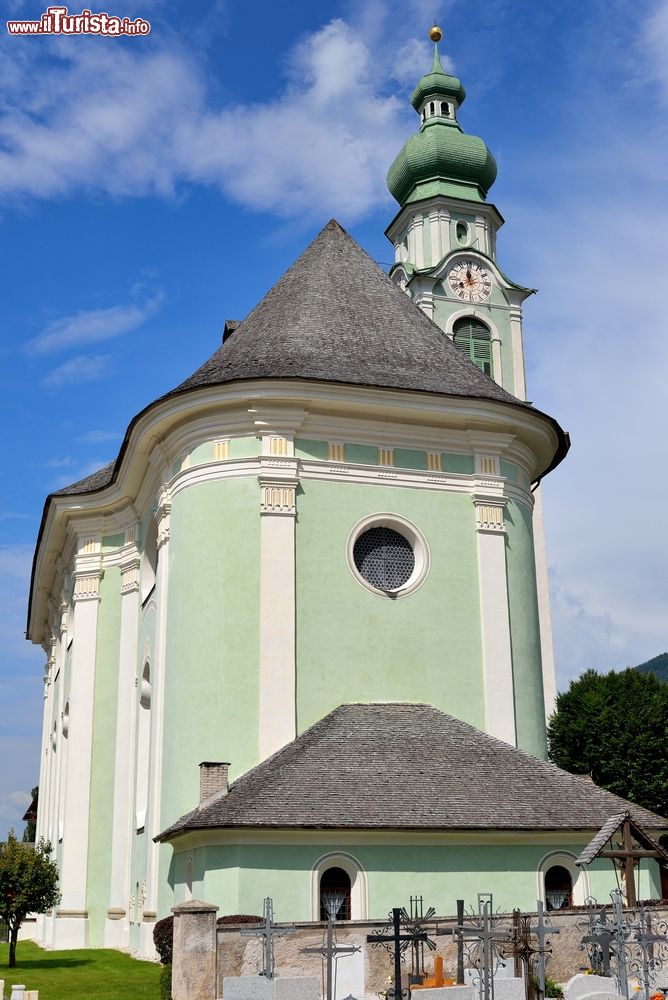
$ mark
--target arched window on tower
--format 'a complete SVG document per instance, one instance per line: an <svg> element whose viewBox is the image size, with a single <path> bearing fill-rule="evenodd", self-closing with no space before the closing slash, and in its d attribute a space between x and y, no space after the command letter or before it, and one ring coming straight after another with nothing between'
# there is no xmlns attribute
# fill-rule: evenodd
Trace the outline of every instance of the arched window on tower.
<svg viewBox="0 0 668 1000"><path fill-rule="evenodd" d="M573 903L573 885L570 872L564 867L560 865L554 865L545 872L545 902L548 910L557 910L572 907Z"/></svg>
<svg viewBox="0 0 668 1000"><path fill-rule="evenodd" d="M441 114L446 117L450 117L450 105L446 102L441 102Z"/></svg>
<svg viewBox="0 0 668 1000"><path fill-rule="evenodd" d="M331 913L336 920L351 920L351 880L349 874L339 867L330 867L323 872L320 878L319 892L320 896L320 920L326 921Z"/></svg>
<svg viewBox="0 0 668 1000"><path fill-rule="evenodd" d="M432 101L429 106L430 110L430 116L433 116L435 113L435 103Z"/></svg>
<svg viewBox="0 0 668 1000"><path fill-rule="evenodd" d="M453 337L455 345L470 357L473 362L488 376L493 377L491 333L488 327L481 321L473 317L465 317L456 321L453 327Z"/></svg>

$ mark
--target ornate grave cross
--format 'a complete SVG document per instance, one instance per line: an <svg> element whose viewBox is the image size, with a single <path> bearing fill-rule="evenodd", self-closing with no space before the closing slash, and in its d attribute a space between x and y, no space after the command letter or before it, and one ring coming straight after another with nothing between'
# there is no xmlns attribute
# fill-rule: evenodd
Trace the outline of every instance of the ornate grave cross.
<svg viewBox="0 0 668 1000"><path fill-rule="evenodd" d="M643 906L638 908L637 918L628 924L634 936L629 969L641 976L645 1000L649 1000L654 988L652 981L656 974L663 969L664 963L668 964L668 922L654 913L649 907Z"/></svg>
<svg viewBox="0 0 668 1000"><path fill-rule="evenodd" d="M589 910L587 920L587 933L582 937L580 946L583 950L587 946L591 968L596 972L606 977L610 976L613 947L615 940L615 931L613 925L608 922L606 906L601 907L597 912L594 900L587 900Z"/></svg>
<svg viewBox="0 0 668 1000"><path fill-rule="evenodd" d="M546 963L552 953L552 949L547 940L548 936L559 933L559 929L547 924L544 918L543 902L537 900L537 923L534 929L531 915L522 915L519 910L514 910L510 946L508 952L513 959L515 976L519 977L524 974L526 1000L533 1000L537 992L539 997L543 997L545 990L545 969ZM536 981L539 989L534 989L533 965L537 966Z"/></svg>
<svg viewBox="0 0 668 1000"><path fill-rule="evenodd" d="M273 923L273 900L269 897L264 898L263 923L250 929L244 929L240 931L240 936L255 936L261 940L263 951L263 967L259 975L264 976L271 980L274 976L275 961L274 948L274 940L294 932L294 925L279 927Z"/></svg>
<svg viewBox="0 0 668 1000"><path fill-rule="evenodd" d="M468 954L470 962L477 969L479 980L479 993L481 1000L494 1000L494 982L495 960L500 957L499 949L512 941L512 930L495 928L492 909L492 894L478 894L478 911L477 920L471 917L469 923L464 922L463 912L458 912L458 921L454 928L439 930L437 934L452 934L464 949L468 943Z"/></svg>
<svg viewBox="0 0 668 1000"><path fill-rule="evenodd" d="M611 894L613 914L613 949L615 961L618 991L628 1000L629 996L628 967L630 927L624 919L623 908L623 896L620 890L613 890Z"/></svg>
<svg viewBox="0 0 668 1000"><path fill-rule="evenodd" d="M392 933L375 932L367 937L367 941L373 945L381 945L393 955L394 967L394 986L386 992L386 997L395 1000L410 1000L411 994L410 985L404 990L401 984L401 964L403 954L409 944L429 941L427 931L408 927L402 934L402 916L407 919L408 915L404 909L398 907L392 909Z"/></svg>
<svg viewBox="0 0 668 1000"><path fill-rule="evenodd" d="M324 1000L334 1000L334 959L339 955L356 953L362 949L358 946L337 945L334 938L335 911L332 906L328 907L329 913L323 944L318 947L308 947L300 949L300 954L319 954L325 962L325 987Z"/></svg>
<svg viewBox="0 0 668 1000"><path fill-rule="evenodd" d="M426 922L431 920L436 911L434 907L429 907L425 914L423 904L423 896L410 896L410 915L403 908L401 914L403 927L414 934L425 929ZM426 940L416 937L411 944L411 975L409 985L414 985L422 984L425 976L424 955L424 949L425 943L430 950L435 950L435 943L427 937Z"/></svg>
<svg viewBox="0 0 668 1000"><path fill-rule="evenodd" d="M546 962L553 951L547 941L547 937L560 933L560 929L546 925L544 911L544 904L542 900L537 900L537 918L535 931L536 945L532 948L534 960L536 958L539 1000L544 1000L545 994L545 984ZM531 941L528 945L531 949Z"/></svg>

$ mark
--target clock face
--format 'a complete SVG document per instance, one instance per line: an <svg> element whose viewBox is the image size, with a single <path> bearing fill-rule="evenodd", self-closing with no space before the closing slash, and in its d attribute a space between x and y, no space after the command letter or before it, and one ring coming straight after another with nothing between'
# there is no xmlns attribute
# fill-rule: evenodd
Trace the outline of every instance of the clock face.
<svg viewBox="0 0 668 1000"><path fill-rule="evenodd" d="M468 260L463 260L456 263L449 272L448 283L453 293L463 300L469 302L482 302L489 297L492 285L489 272L476 261Z"/></svg>

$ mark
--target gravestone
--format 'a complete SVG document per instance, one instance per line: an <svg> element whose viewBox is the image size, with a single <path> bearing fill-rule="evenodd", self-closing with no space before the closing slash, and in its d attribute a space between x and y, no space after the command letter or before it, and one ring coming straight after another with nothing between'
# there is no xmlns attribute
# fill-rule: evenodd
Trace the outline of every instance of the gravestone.
<svg viewBox="0 0 668 1000"><path fill-rule="evenodd" d="M25 985L12 985L12 990L10 1000L25 1000Z"/></svg>
<svg viewBox="0 0 668 1000"><path fill-rule="evenodd" d="M414 1000L451 1000L476 1000L478 991L471 986L463 986L458 986L425 988L421 987L418 991L414 987L412 991Z"/></svg>
<svg viewBox="0 0 668 1000"><path fill-rule="evenodd" d="M320 1000L320 985L318 979L306 977L276 977L271 980L264 976L227 977L223 978L223 1000Z"/></svg>
<svg viewBox="0 0 668 1000"><path fill-rule="evenodd" d="M39 1000L39 990L27 990L24 994L24 1000Z"/></svg>
<svg viewBox="0 0 668 1000"><path fill-rule="evenodd" d="M615 978L595 975L578 974L571 978L564 988L564 1000L582 1000L586 997L595 996L600 997L619 996Z"/></svg>

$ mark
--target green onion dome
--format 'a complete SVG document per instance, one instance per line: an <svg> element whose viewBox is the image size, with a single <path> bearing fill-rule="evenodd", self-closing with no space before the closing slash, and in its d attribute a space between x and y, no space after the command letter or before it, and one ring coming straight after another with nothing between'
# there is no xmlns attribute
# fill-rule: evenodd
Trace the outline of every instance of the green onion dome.
<svg viewBox="0 0 668 1000"><path fill-rule="evenodd" d="M418 113L422 112L422 124L419 132L407 140L389 170L387 181L390 192L401 205L439 194L480 202L484 200L497 175L496 161L482 139L464 133L456 118L456 111L466 95L459 79L445 73L440 65L437 45L432 70L421 79L410 100Z"/></svg>
<svg viewBox="0 0 668 1000"><path fill-rule="evenodd" d="M464 133L458 123L434 118L424 123L418 133L407 140L389 170L387 180L390 192L400 205L439 193L479 201L484 200L496 177L497 171L496 161L482 139Z"/></svg>

